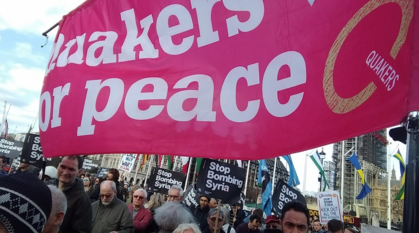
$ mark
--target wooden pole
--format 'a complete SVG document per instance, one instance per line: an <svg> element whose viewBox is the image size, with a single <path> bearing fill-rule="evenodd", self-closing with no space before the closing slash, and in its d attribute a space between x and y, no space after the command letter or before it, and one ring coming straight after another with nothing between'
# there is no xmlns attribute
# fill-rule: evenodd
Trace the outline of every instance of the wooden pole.
<svg viewBox="0 0 419 233"><path fill-rule="evenodd" d="M214 225L215 230L214 233L219 233L218 222L219 216L221 205L221 200L218 200L218 203L216 215L216 219L215 226Z"/></svg>

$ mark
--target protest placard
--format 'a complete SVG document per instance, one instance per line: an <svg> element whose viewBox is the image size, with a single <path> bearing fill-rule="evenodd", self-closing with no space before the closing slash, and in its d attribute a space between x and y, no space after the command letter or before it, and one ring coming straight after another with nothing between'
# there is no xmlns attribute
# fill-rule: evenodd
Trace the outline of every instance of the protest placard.
<svg viewBox="0 0 419 233"><path fill-rule="evenodd" d="M14 141L2 138L1 140L0 138L0 155L4 155L9 158L14 158L18 157L21 153L23 145L23 142L19 141Z"/></svg>
<svg viewBox="0 0 419 233"><path fill-rule="evenodd" d="M319 212L319 219L321 223L321 224L325 224L332 219L337 219L343 222L344 221L343 216L343 210L341 206L339 191L328 191L326 192L321 192L317 193L317 200Z"/></svg>
<svg viewBox="0 0 419 233"><path fill-rule="evenodd" d="M185 178L185 174L181 172L178 172L160 168L153 168L152 174L151 175L147 182L148 186L148 191L162 193L167 195L168 191L172 185L176 185L182 187L184 186Z"/></svg>
<svg viewBox="0 0 419 233"><path fill-rule="evenodd" d="M189 185L189 187L185 190L183 204L188 207L192 210L199 206L199 194L195 188L195 186L193 185Z"/></svg>
<svg viewBox="0 0 419 233"><path fill-rule="evenodd" d="M101 161L99 160L85 158L83 163L83 167L82 168L84 172L95 173L99 172L98 171L98 167L100 166Z"/></svg>
<svg viewBox="0 0 419 233"><path fill-rule="evenodd" d="M199 193L206 194L213 198L222 200L223 203L238 203L240 199L240 194L244 185L246 173L245 169L241 168L236 165L226 163L218 161L208 159L204 159L201 164L201 166L196 187Z"/></svg>
<svg viewBox="0 0 419 233"><path fill-rule="evenodd" d="M43 154L41 145L40 136L35 134L28 134L30 133L26 134L25 140L23 144L21 156L21 162L33 165L39 168L42 168L43 164Z"/></svg>
<svg viewBox="0 0 419 233"><path fill-rule="evenodd" d="M273 195L272 198L273 211L276 215L281 216L282 214L282 210L285 204L294 200L296 200L306 205L306 201L304 196L298 191L291 187L280 179L279 179L275 187L275 190Z"/></svg>
<svg viewBox="0 0 419 233"><path fill-rule="evenodd" d="M132 169L136 160L137 156L137 154L124 154L124 155L121 160L119 165L118 169L123 171L126 172L130 172Z"/></svg>

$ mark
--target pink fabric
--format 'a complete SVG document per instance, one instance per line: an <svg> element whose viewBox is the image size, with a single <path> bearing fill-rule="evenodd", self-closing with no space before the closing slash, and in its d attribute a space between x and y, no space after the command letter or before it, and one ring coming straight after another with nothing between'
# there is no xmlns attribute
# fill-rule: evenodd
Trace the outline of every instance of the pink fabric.
<svg viewBox="0 0 419 233"><path fill-rule="evenodd" d="M267 1L251 0L196 1L192 0L162 1L158 0L90 0L63 18L47 69L41 96L40 131L44 157L84 154L129 153L160 154L245 160L266 158L303 151L373 131L396 125L411 111L419 110L419 86L417 50L418 29L417 9L413 0L353 0L349 1L319 0L310 5L306 0Z"/></svg>

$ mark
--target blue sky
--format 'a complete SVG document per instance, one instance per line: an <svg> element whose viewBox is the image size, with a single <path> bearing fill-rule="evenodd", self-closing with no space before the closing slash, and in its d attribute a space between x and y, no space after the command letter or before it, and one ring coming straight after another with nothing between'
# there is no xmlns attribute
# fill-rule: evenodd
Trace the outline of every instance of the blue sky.
<svg viewBox="0 0 419 233"><path fill-rule="evenodd" d="M0 0L0 107L0 116L3 116L4 101L11 105L7 118L9 125L9 133L15 133L26 132L30 124L34 122L38 113L39 99L46 66L48 61L57 29L50 32L47 45L43 48L40 46L45 44L46 40L41 34L60 20L63 16L82 3L82 0L46 0L40 1L26 0L14 1Z"/></svg>

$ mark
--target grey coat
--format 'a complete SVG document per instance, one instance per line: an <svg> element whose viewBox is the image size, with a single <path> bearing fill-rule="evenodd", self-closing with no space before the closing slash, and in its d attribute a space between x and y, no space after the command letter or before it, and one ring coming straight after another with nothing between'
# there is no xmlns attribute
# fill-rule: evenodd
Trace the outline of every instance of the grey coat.
<svg viewBox="0 0 419 233"><path fill-rule="evenodd" d="M120 233L134 233L134 228L133 219L131 214L126 204L120 200L115 196L109 205L105 206L102 204L101 200L92 203L92 211L93 215L92 222L92 228L91 233L101 233L106 232L117 231Z"/></svg>

